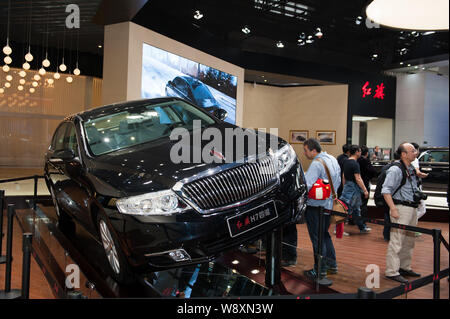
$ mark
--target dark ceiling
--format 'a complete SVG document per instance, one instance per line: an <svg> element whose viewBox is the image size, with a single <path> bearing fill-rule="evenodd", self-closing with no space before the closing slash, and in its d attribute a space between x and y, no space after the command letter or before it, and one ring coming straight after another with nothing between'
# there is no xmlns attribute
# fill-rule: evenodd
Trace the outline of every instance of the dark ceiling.
<svg viewBox="0 0 450 319"><path fill-rule="evenodd" d="M365 6L371 1L363 0L342 1L324 0L296 0L292 1L278 0L187 0L172 2L161 0L153 0L148 2L132 21L179 41L228 60L233 56L245 53L267 54L302 61L368 72L377 72L393 68L403 61L418 64L437 60L448 59L448 32L438 32L425 36L422 32L403 32L385 28L367 27L364 14ZM314 43L302 46L298 44L299 35L303 32L306 36L314 35L318 26L324 34L321 40L314 36ZM195 10L200 10L204 17L199 20L194 19ZM246 25L252 31L247 35L240 30ZM277 41L282 41L285 48L276 48ZM359 26L356 22L358 16L363 17ZM406 48L406 54L399 53Z"/></svg>
<svg viewBox="0 0 450 319"><path fill-rule="evenodd" d="M274 56L314 66L330 67L376 73L397 67L400 62L419 64L448 59L448 32L438 32L429 35L378 28L368 28L365 22L364 9L369 1L363 0L340 1L326 0L180 0L176 1L144 0L11 0L10 37L13 48L13 66L20 67L30 38L33 54L37 57L33 63L38 63L44 53L48 36L49 55L52 59L61 58L63 45L65 49L66 63L75 63L77 48L80 52L80 67L84 74L102 77L102 48L104 33L102 25L130 20L176 40L248 69L253 67L240 58L244 55L253 57L257 55L266 57ZM66 9L67 4L77 4L80 9L81 29L65 29ZM8 0L0 0L0 48L6 43L8 8ZM313 43L300 46L297 41L300 34L313 35L319 26L324 34L320 40L316 36ZM204 16L199 20L194 19L195 10L200 10ZM247 36L240 30L247 25L251 31ZM276 48L276 41L283 41L284 48ZM362 23L356 25L357 16L363 16ZM399 54L404 47L407 54ZM372 54L378 54L374 60Z"/></svg>

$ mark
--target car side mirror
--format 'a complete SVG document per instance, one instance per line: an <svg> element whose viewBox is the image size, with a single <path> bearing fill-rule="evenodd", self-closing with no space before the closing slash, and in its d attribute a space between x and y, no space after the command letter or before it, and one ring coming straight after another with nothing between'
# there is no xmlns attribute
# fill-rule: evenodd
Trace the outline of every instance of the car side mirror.
<svg viewBox="0 0 450 319"><path fill-rule="evenodd" d="M220 120L223 121L227 118L228 114L228 112L226 110L222 109L217 109L212 112L213 116L214 116Z"/></svg>
<svg viewBox="0 0 450 319"><path fill-rule="evenodd" d="M65 149L55 152L51 159L57 160L58 159L64 162L66 162L74 160L75 156L74 151L71 149Z"/></svg>

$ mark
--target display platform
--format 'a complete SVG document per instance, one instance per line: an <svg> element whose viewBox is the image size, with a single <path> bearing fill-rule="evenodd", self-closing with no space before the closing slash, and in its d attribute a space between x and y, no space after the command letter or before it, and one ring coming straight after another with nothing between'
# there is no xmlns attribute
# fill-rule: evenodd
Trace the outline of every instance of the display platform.
<svg viewBox="0 0 450 319"><path fill-rule="evenodd" d="M295 292L284 289L282 284L272 289L264 287L265 262L257 256L241 252L237 249L227 252L212 262L186 267L139 275L137 282L131 285L120 285L107 274L108 262L100 242L89 234L83 228L72 223L65 225L59 225L50 198L40 197L34 211L33 201L24 197L11 197L6 199L7 203L14 203L16 207L16 217L23 232L31 232L33 236L33 243L32 255L37 262L50 285L55 298L152 298L169 297L177 298L216 297L245 297L260 296L325 293L336 293L331 289L322 286L319 291L315 291L315 286L311 283L302 281L297 278L291 278L288 271L281 270L282 280L288 277L292 285L292 280L296 281L296 287ZM76 272L79 268L79 280L76 279ZM75 283L80 283L72 288Z"/></svg>

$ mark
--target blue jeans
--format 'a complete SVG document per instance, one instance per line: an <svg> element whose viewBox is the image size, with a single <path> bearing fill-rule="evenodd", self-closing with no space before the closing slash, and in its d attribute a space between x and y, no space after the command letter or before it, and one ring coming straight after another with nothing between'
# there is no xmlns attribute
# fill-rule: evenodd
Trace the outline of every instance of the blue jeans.
<svg viewBox="0 0 450 319"><path fill-rule="evenodd" d="M343 202L347 204L348 208L348 212L352 217L355 223L361 231L367 227L365 223L361 218L361 207L362 203L361 196L361 190L358 185L354 182L350 181L346 181L340 198Z"/></svg>
<svg viewBox="0 0 450 319"><path fill-rule="evenodd" d="M331 237L328 231L330 224L330 215L324 214L324 219L322 245L322 255L324 258L321 267L321 272L325 271L329 268L333 268L337 267L336 256L335 250L333 244ZM308 230L309 236L313 246L314 256L314 268L317 272L318 257L317 259L318 250L319 228L319 207L308 206L305 213L305 218Z"/></svg>

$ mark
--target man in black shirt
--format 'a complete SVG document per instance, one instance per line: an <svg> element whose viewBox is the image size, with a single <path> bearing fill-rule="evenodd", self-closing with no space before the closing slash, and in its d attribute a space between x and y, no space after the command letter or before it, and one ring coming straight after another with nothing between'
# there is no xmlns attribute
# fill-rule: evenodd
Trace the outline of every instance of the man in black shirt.
<svg viewBox="0 0 450 319"><path fill-rule="evenodd" d="M366 188L370 195L370 180L378 175L375 169L372 165L369 159L369 149L365 146L361 146L361 157L357 160L360 167L360 171L361 177ZM367 205L369 197L365 198L363 194L361 194L362 205L361 206L361 216L366 218L368 209Z"/></svg>
<svg viewBox="0 0 450 319"><path fill-rule="evenodd" d="M341 171L342 173L343 171L344 162L348 159L350 155L349 150L349 144L346 144L342 146L342 148L343 154L340 155L336 158L340 167ZM338 198L342 194L343 184L345 183L341 182L341 184L338 189L337 192Z"/></svg>
<svg viewBox="0 0 450 319"><path fill-rule="evenodd" d="M358 226L361 233L368 233L370 230L360 218L361 208L361 194L362 192L367 199L369 194L365 186L361 177L360 168L357 160L361 155L361 148L357 145L351 145L349 150L350 156L348 160L344 164L344 187L340 199L347 204L350 213L355 218L355 222Z"/></svg>

